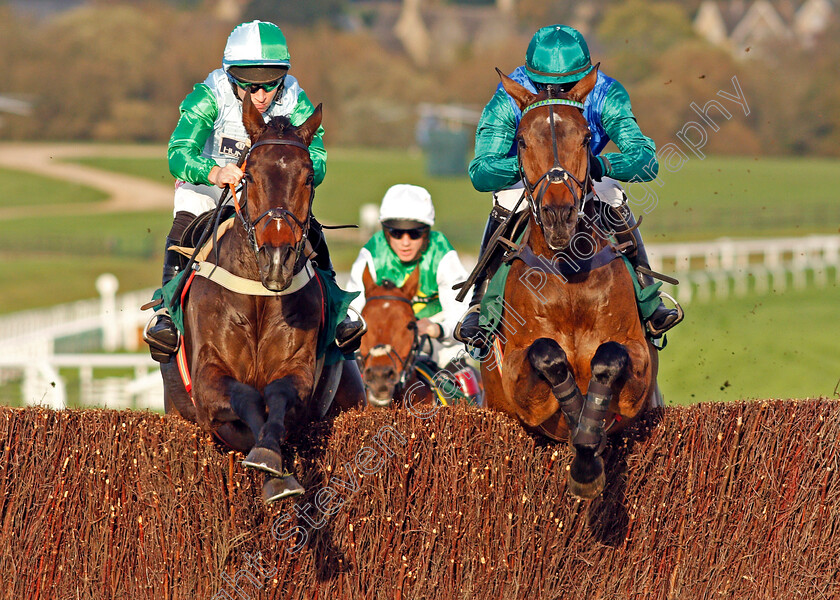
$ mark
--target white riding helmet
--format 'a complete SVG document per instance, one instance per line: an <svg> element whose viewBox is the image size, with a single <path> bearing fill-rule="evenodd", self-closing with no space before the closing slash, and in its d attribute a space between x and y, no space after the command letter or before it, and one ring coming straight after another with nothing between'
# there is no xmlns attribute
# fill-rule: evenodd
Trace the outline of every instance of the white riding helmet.
<svg viewBox="0 0 840 600"><path fill-rule="evenodd" d="M430 193L423 187L407 184L397 184L388 189L383 198L380 209L380 223L387 226L399 228L410 228L425 225L434 226L435 212Z"/></svg>
<svg viewBox="0 0 840 600"><path fill-rule="evenodd" d="M229 35L224 52L222 64L225 71L239 76L245 73L258 79L265 79L265 81L254 81L254 83L264 83L280 77L290 68L290 57L285 36L276 24L256 20L238 25Z"/></svg>

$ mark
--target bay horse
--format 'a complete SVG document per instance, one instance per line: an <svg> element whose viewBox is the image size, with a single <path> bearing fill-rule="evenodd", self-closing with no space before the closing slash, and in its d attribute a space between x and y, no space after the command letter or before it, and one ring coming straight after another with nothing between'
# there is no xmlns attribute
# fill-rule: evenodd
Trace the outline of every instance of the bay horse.
<svg viewBox="0 0 840 600"><path fill-rule="evenodd" d="M576 497L590 499L597 497L606 485L602 455L609 434L616 433L642 414L657 398L656 377L658 362L656 350L647 339L638 313L632 276L606 232L611 230L600 221L589 178L589 128L582 112L584 101L596 83L597 66L570 91L550 98L546 90L536 95L498 71L504 88L523 112L516 135L518 160L530 213L524 241L505 258L511 265L504 292L504 313L494 341L481 362L488 406L516 417L529 429L557 440L568 440L574 454L568 473L568 490Z"/></svg>
<svg viewBox="0 0 840 600"><path fill-rule="evenodd" d="M312 419L324 416L313 398L317 382L316 342L324 320L325 284L315 271L305 251L314 195L314 171L308 148L322 121L321 104L301 126L293 126L287 117L274 117L267 125L247 94L243 102L243 123L251 141L244 170L241 204L236 200L237 224L218 240L217 266L210 265L212 273L225 271L243 280L250 291L232 291L216 280L194 276L184 307L183 359L192 378L192 391L187 394L174 362L161 367L164 374L167 412L176 412L214 434L232 449L247 453L244 465L267 473L262 495L266 502L304 492L293 476L285 472L281 451L289 427L301 428ZM338 408L364 405L364 390L355 361L344 361L338 383L335 377L326 384L338 388L333 405ZM320 383L330 376L324 367Z"/></svg>
<svg viewBox="0 0 840 600"><path fill-rule="evenodd" d="M359 353L359 360L368 405L381 408L390 407L395 400L410 407L417 405L430 404L433 400L433 391L427 382L417 377L416 368L416 359L424 343L423 336L418 335L413 300L419 289L420 269L418 265L400 288L388 280L377 286L366 265L362 278L366 302L361 314L367 324L367 330L362 338Z"/></svg>

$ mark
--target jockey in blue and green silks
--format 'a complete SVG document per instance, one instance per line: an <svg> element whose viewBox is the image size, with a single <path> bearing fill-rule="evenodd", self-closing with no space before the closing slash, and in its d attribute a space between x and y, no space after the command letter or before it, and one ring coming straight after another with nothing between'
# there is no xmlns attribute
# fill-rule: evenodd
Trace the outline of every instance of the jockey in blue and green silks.
<svg viewBox="0 0 840 600"><path fill-rule="evenodd" d="M384 196L380 208L381 231L376 232L360 251L351 269L347 290L361 293L350 305L360 313L365 304L363 274L366 266L374 280L379 286L387 279L400 288L419 264L420 271L419 289L413 303L419 333L428 335L432 339L436 358L442 366L460 352L452 337L453 330L466 309L465 303L458 302L453 286L466 280L467 274L456 251L443 233L431 230L435 219L435 212L430 193L422 187L406 184L391 186Z"/></svg>
<svg viewBox="0 0 840 600"><path fill-rule="evenodd" d="M176 179L174 202L174 222L167 238L162 283L170 281L183 267L183 258L169 247L180 243L183 233L196 216L215 208L225 186L238 184L244 174L235 163L251 144L243 124L242 102L249 91L254 105L262 114L266 122L277 116L288 117L292 124L299 127L314 111L314 107L296 78L289 73L291 62L285 36L277 25L259 20L238 25L229 35L224 51L222 67L212 71L202 83L196 84L180 105L180 117L168 145L169 170ZM163 310L148 332L153 358L166 363L178 342L177 331L168 314ZM323 127L319 127L309 147L314 170L314 186L320 185L325 176L327 155L323 142ZM317 255L317 267L332 273L329 253L318 223L313 217L310 224L309 238ZM351 340L356 343L359 325L346 321L337 327L336 336L340 346Z"/></svg>
<svg viewBox="0 0 840 600"><path fill-rule="evenodd" d="M598 71L595 87L585 99L583 112L591 131L590 173L598 199L612 207L630 227L636 223L626 203L627 198L618 181L629 182L654 180L658 171L654 142L642 133L636 121L626 89L616 80ZM523 186L518 169L515 136L522 112L500 83L494 95L483 110L476 132L475 155L469 166L470 178L476 190L493 192L494 202L509 212L521 196ZM546 90L550 98L569 91L593 69L587 44L581 33L567 25L555 25L542 28L535 33L526 51L526 64L515 69L509 76L534 94ZM479 312L474 310L466 315L460 331L460 340L474 346L482 346L486 337L479 326ZM660 304L648 321L648 330L655 338L674 325L679 313ZM498 260L496 256L476 279L470 307L480 304ZM635 256L628 256L635 267L650 268L641 238L636 227L633 232L637 250ZM500 221L492 214L486 226L481 248L482 252ZM613 141L620 152L600 154L609 141ZM645 286L654 282L649 276L639 276ZM527 204L521 203L518 210L527 210Z"/></svg>

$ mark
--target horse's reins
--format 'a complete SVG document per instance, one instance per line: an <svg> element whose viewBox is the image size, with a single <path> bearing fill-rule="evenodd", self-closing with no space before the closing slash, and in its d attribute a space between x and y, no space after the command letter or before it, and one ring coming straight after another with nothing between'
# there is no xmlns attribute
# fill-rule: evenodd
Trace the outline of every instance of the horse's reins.
<svg viewBox="0 0 840 600"><path fill-rule="evenodd" d="M547 99L535 103L529 106L522 112L522 117L531 110L545 106L549 111L549 120L552 142L552 149L554 160L552 167L532 184L527 178L522 161L522 149L524 145L522 138L518 136L517 153L517 161L519 173L525 186L524 194L527 199L536 223L542 229L543 225L540 211L542 199L549 185L560 183L565 185L574 198L574 203L580 214L583 210L585 202L591 193L590 187L591 183L589 176L589 139L587 139L584 146L587 150L587 157L586 176L582 182L560 164L556 130L554 124L554 114L553 105L561 105L570 106L583 110L583 103L564 99ZM535 199L534 193L542 183ZM573 187L574 182L581 194Z"/></svg>

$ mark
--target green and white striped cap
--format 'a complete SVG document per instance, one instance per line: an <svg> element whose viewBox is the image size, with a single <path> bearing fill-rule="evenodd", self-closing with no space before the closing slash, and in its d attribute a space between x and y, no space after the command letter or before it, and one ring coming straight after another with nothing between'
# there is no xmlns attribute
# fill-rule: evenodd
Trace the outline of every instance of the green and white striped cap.
<svg viewBox="0 0 840 600"><path fill-rule="evenodd" d="M290 57L285 36L276 24L256 20L238 25L231 33L228 38L223 57L223 66L226 72L232 66L257 66L290 67Z"/></svg>

